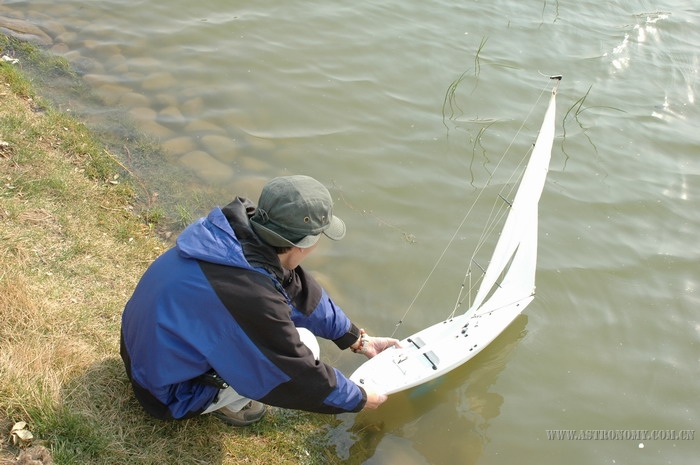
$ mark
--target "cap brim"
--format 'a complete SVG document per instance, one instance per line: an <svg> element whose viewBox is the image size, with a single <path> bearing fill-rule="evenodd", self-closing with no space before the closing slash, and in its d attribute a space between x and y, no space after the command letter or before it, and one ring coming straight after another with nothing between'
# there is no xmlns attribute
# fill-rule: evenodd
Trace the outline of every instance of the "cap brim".
<svg viewBox="0 0 700 465"><path fill-rule="evenodd" d="M308 248L316 244L320 238L321 234L315 235L310 235L306 236L296 243L291 242L282 236L260 224L254 221L250 221L251 226L258 236L270 245L277 247L291 247ZM333 216L329 226L323 232L326 236L333 240L341 240L345 235L346 231L346 227L344 223L340 218Z"/></svg>
<svg viewBox="0 0 700 465"><path fill-rule="evenodd" d="M326 236L333 240L338 240L342 239L345 235L346 231L346 227L344 223L339 217L333 216L330 223L329 227L323 231Z"/></svg>
<svg viewBox="0 0 700 465"><path fill-rule="evenodd" d="M296 246L295 244L278 234L262 225L261 225L256 222L251 220L250 224L255 233L266 243L275 247L292 247Z"/></svg>

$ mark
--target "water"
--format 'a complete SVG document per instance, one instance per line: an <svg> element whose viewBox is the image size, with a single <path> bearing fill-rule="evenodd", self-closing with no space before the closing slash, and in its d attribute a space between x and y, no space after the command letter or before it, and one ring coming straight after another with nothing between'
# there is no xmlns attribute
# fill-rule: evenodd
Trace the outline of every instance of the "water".
<svg viewBox="0 0 700 465"><path fill-rule="evenodd" d="M512 163L507 162L489 179L503 153L524 153L533 140L547 101L539 97L550 82L543 75L564 74L558 97L557 134L549 177L540 206L540 253L537 298L517 321L479 356L438 382L393 396L379 411L339 416L327 439L338 460L361 464L432 464L548 463L685 464L698 460L698 440L550 439L546 430L695 430L699 420L697 374L700 361L699 276L700 185L698 83L700 36L700 10L689 1L541 2L492 1L274 2L232 6L230 2L18 1L0 1L0 16L14 15L44 27L54 39L54 51L69 58L111 106L123 105L170 152L172 164L191 168L189 189L200 213L241 193L254 198L267 177L293 173L311 174L330 187L350 234L341 243L323 243L307 263L349 314L372 334L391 334L482 186L506 183ZM442 319L451 311L485 211L476 210L397 331L400 338ZM359 357L324 345L325 358L349 374L360 363Z"/></svg>

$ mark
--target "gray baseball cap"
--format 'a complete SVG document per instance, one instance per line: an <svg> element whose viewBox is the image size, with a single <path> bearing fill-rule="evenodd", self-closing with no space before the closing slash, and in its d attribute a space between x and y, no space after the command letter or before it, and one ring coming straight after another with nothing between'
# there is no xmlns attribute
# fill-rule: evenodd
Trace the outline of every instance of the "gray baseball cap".
<svg viewBox="0 0 700 465"><path fill-rule="evenodd" d="M301 175L274 178L266 183L261 193L256 211L250 220L251 226L258 236L270 245L277 247L290 247L309 248L319 240L321 233L333 240L341 240L345 235L346 228L344 222L332 214L333 202L329 192L325 186L313 178Z"/></svg>

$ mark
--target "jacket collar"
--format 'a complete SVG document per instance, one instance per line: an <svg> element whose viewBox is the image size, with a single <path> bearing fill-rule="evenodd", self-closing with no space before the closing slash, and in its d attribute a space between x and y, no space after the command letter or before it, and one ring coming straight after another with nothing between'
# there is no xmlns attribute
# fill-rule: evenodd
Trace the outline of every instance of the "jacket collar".
<svg viewBox="0 0 700 465"><path fill-rule="evenodd" d="M232 228L243 249L243 253L246 259L251 266L257 268L262 268L277 278L280 282L284 282L285 271L281 265L274 248L266 244L255 234L250 225L249 218L256 212L256 205L248 199L241 197L237 197L221 210Z"/></svg>

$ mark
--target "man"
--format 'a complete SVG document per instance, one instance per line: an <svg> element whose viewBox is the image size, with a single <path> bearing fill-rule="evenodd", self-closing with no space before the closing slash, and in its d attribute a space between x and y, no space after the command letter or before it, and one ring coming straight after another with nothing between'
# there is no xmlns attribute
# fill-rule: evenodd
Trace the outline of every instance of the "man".
<svg viewBox="0 0 700 465"><path fill-rule="evenodd" d="M333 204L328 189L308 175L273 178L264 187L257 206L247 199L238 197L223 209L217 208L185 229L178 238L176 245L153 262L139 282L123 313L120 352L136 397L148 413L160 419L183 419L211 412L229 424L243 426L259 420L265 414L265 404L323 413L356 412L364 408L377 408L387 397L356 385L334 368L318 361L316 336L331 340L341 349L349 348L370 357L397 343L395 339L370 337L357 327L329 297L324 289L299 266L315 248L322 233L335 241L345 236L345 224L332 213Z"/></svg>

